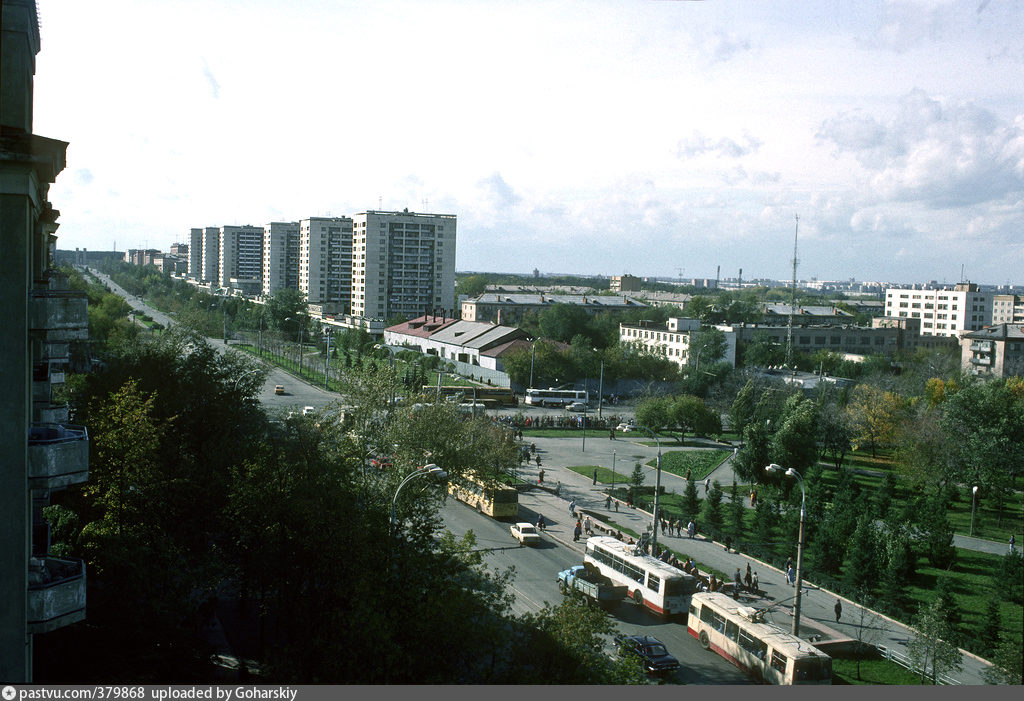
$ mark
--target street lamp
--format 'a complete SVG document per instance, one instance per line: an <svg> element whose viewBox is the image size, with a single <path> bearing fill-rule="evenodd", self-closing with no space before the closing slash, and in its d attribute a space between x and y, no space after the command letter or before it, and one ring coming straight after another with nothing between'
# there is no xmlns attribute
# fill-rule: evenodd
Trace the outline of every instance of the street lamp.
<svg viewBox="0 0 1024 701"><path fill-rule="evenodd" d="M325 390L329 392L329 374L330 352L330 346L332 330L326 327L323 327L322 332L326 339L325 362Z"/></svg>
<svg viewBox="0 0 1024 701"><path fill-rule="evenodd" d="M299 324L299 349L300 353L299 362L299 377L302 378L303 352L303 333L305 324L303 320L291 317L289 317L284 320L287 321L296 320Z"/></svg>
<svg viewBox="0 0 1024 701"><path fill-rule="evenodd" d="M802 565L806 496L802 477L795 469L791 468L786 469L777 464L773 463L765 467L766 472L770 474L783 473L787 476L796 477L802 494L799 528L798 545L796 569L796 592L794 602L794 608L792 634L799 637L799 621L801 609Z"/></svg>
<svg viewBox="0 0 1024 701"><path fill-rule="evenodd" d="M977 498L977 494L980 488L976 485L972 487L972 504L971 521L970 534L972 537L974 532L975 514L975 510Z"/></svg>
<svg viewBox="0 0 1024 701"><path fill-rule="evenodd" d="M604 362L602 356L600 369L599 388L599 398L598 413L599 421L602 417L603 395L603 372Z"/></svg>
<svg viewBox="0 0 1024 701"><path fill-rule="evenodd" d="M651 544L652 543L651 554L657 558L657 532L659 520L659 505L661 468L662 454L660 444L660 440L655 433L648 427L637 425L636 428L646 431L656 440L658 448L656 467L656 482Z"/></svg>
<svg viewBox="0 0 1024 701"><path fill-rule="evenodd" d="M394 368L395 356L395 350L386 344L376 344L372 347L375 349L386 349L389 353L389 368ZM394 406L394 387L392 383L391 401L391 405Z"/></svg>
<svg viewBox="0 0 1024 701"><path fill-rule="evenodd" d="M447 472L435 464L431 463L420 467L414 472L405 477L396 490L391 507L389 533L393 536L395 531L396 523L396 514L397 500L400 492L407 483L418 476L431 475L439 479L443 479L447 478Z"/></svg>
<svg viewBox="0 0 1024 701"><path fill-rule="evenodd" d="M529 389L533 389L534 371L535 349L537 340L535 339L531 345L531 361L530 378Z"/></svg>

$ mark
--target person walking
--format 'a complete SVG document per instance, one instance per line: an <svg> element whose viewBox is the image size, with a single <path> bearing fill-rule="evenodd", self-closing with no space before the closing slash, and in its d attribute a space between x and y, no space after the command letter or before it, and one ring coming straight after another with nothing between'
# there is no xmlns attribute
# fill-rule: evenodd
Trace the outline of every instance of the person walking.
<svg viewBox="0 0 1024 701"><path fill-rule="evenodd" d="M705 493L707 496L710 486L710 477L706 477L704 484L705 488Z"/></svg>
<svg viewBox="0 0 1024 701"><path fill-rule="evenodd" d="M538 453L535 457L536 464L539 468L541 465L541 457Z"/></svg>
<svg viewBox="0 0 1024 701"><path fill-rule="evenodd" d="M575 500L572 500L569 505L569 512L571 517L575 518L576 514L576 504Z"/></svg>
<svg viewBox="0 0 1024 701"><path fill-rule="evenodd" d="M584 529L585 533L589 536L593 536L592 523L589 515L585 518L584 525Z"/></svg>
<svg viewBox="0 0 1024 701"><path fill-rule="evenodd" d="M616 440L615 433L615 429L610 427L609 432L609 439L612 440Z"/></svg>
<svg viewBox="0 0 1024 701"><path fill-rule="evenodd" d="M597 484L598 475L598 471L596 467L593 471L593 485Z"/></svg>
<svg viewBox="0 0 1024 701"><path fill-rule="evenodd" d="M692 481L692 474L691 469L688 468L686 474L685 478L687 482Z"/></svg>
<svg viewBox="0 0 1024 701"><path fill-rule="evenodd" d="M759 596L759 589L758 576L755 571L752 576L752 593Z"/></svg>
<svg viewBox="0 0 1024 701"><path fill-rule="evenodd" d="M581 535L582 529L581 523L578 519L575 524L573 534L573 538L574 542L578 542Z"/></svg>
<svg viewBox="0 0 1024 701"><path fill-rule="evenodd" d="M538 481L539 484L543 484L544 479L545 471L544 469L540 469L538 475L539 478Z"/></svg>
<svg viewBox="0 0 1024 701"><path fill-rule="evenodd" d="M693 539L695 534L695 525L692 519L687 523L687 531L689 539Z"/></svg>
<svg viewBox="0 0 1024 701"><path fill-rule="evenodd" d="M787 578L787 584L791 585L795 584L795 571L791 565L788 569L786 574Z"/></svg>
<svg viewBox="0 0 1024 701"><path fill-rule="evenodd" d="M545 520L542 514L539 514L537 520L537 526L539 530L545 530L546 526Z"/></svg>
<svg viewBox="0 0 1024 701"><path fill-rule="evenodd" d="M611 507L611 501L612 499L610 495L606 495L606 509L610 509Z"/></svg>
<svg viewBox="0 0 1024 701"><path fill-rule="evenodd" d="M752 576L750 563L748 562L746 566L746 570L744 580L747 590L750 591L752 584Z"/></svg>
<svg viewBox="0 0 1024 701"><path fill-rule="evenodd" d="M840 620L842 610L841 601L837 598L834 608L836 620L837 624Z"/></svg>
<svg viewBox="0 0 1024 701"><path fill-rule="evenodd" d="M738 596L741 586L741 573L739 567L737 567L734 574L733 598L738 601Z"/></svg>

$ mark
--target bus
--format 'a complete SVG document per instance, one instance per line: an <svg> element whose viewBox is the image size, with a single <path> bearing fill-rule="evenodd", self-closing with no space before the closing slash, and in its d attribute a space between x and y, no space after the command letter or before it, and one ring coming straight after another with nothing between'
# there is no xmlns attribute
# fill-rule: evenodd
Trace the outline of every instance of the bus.
<svg viewBox="0 0 1024 701"><path fill-rule="evenodd" d="M677 614L685 614L688 610L690 596L698 590L696 578L654 557L637 551L637 546L627 544L611 536L594 536L587 540L584 565L591 565L615 584L629 586L629 596L637 606L645 606L654 612L667 617Z"/></svg>
<svg viewBox="0 0 1024 701"><path fill-rule="evenodd" d="M698 593L691 597L687 626L689 634L698 639L702 647L714 651L751 676L755 682L781 685L802 684L831 684L832 658L809 643L773 624L764 622L764 611L741 605L730 596L722 593Z"/></svg>
<svg viewBox="0 0 1024 701"><path fill-rule="evenodd" d="M449 386L440 386L440 396L444 398L455 397L466 403L478 403L489 409L493 409L501 407L512 407L518 405L518 399L510 388L473 386ZM428 397L438 396L438 386L424 385L422 389L423 394Z"/></svg>
<svg viewBox="0 0 1024 701"><path fill-rule="evenodd" d="M531 388L526 390L525 397L525 403L529 405L538 406L563 406L577 402L588 403L588 392L584 390L562 390L553 388L543 389L537 389Z"/></svg>
<svg viewBox="0 0 1024 701"><path fill-rule="evenodd" d="M518 517L518 492L515 488L493 479L485 479L473 474L466 474L461 477L450 481L448 487L448 492L456 499L495 519L514 519Z"/></svg>

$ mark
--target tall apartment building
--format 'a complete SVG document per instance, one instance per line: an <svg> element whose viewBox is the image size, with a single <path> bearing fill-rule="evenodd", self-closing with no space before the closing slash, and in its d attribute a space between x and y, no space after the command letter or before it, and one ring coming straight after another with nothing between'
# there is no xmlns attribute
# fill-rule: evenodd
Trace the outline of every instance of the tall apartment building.
<svg viewBox="0 0 1024 701"><path fill-rule="evenodd" d="M272 222L264 225L263 244L262 294L266 296L273 295L278 289L299 289L299 222Z"/></svg>
<svg viewBox="0 0 1024 701"><path fill-rule="evenodd" d="M217 227L205 227L202 233L201 250L202 248L201 269L201 274L198 279L204 282L214 282L218 281L218 277L220 254L220 229Z"/></svg>
<svg viewBox="0 0 1024 701"><path fill-rule="evenodd" d="M351 299L353 259L352 255L353 219L346 217L316 217L301 220L299 224L299 247L298 288L305 296L308 303L331 307L340 313L348 313Z"/></svg>
<svg viewBox="0 0 1024 701"><path fill-rule="evenodd" d="M198 280L202 278L201 270L203 253L203 230L200 228L191 228L189 238L188 261L188 277Z"/></svg>
<svg viewBox="0 0 1024 701"><path fill-rule="evenodd" d="M1014 294L993 294L992 311L992 325L1003 324L1024 324L1024 298Z"/></svg>
<svg viewBox="0 0 1024 701"><path fill-rule="evenodd" d="M351 304L353 316L385 320L398 315L413 318L435 310L451 309L454 304L454 282L456 243L456 215L378 211L368 210L353 216Z"/></svg>
<svg viewBox="0 0 1024 701"><path fill-rule="evenodd" d="M217 281L221 287L230 287L232 278L244 281L259 281L262 275L263 237L263 227L246 225L244 226L221 226L219 232L219 249Z"/></svg>
<svg viewBox="0 0 1024 701"><path fill-rule="evenodd" d="M68 281L54 267L58 213L48 200L48 188L64 168L68 143L32 134L35 57L40 47L39 21L34 0L4 0L0 5L0 232L4 253L0 258L0 363L0 560L0 683L31 683L34 637L85 618L86 574L83 560L51 556L49 526L42 515L52 492L88 480L89 441L85 427L69 425L68 405L56 402L51 390L63 381L71 342L88 338L87 294L68 290Z"/></svg>
<svg viewBox="0 0 1024 701"><path fill-rule="evenodd" d="M921 318L921 335L942 335L958 337L969 331L977 330L992 324L993 293L981 291L976 283L960 283L949 289L926 289L892 288L885 290L885 317Z"/></svg>

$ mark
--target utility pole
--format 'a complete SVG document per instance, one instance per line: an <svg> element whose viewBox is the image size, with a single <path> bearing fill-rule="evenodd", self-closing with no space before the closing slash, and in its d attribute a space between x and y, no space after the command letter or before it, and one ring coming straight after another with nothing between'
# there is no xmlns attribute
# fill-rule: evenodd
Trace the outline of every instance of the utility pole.
<svg viewBox="0 0 1024 701"><path fill-rule="evenodd" d="M794 235L794 252L792 262L791 303L791 305L788 322L787 339L786 362L787 367L792 367L793 363L792 334L793 336L793 321L796 301L797 269L797 242L799 219L799 214L795 215L796 223L796 229Z"/></svg>

